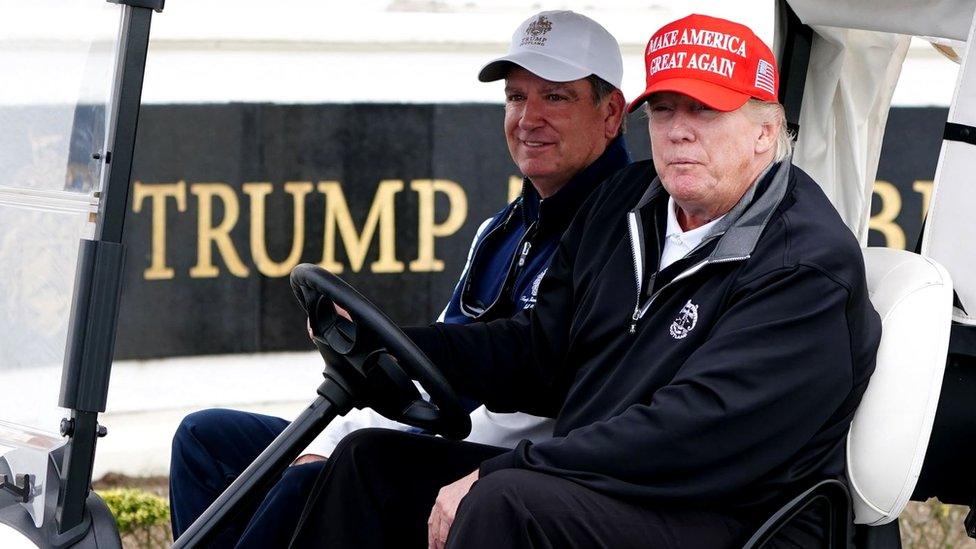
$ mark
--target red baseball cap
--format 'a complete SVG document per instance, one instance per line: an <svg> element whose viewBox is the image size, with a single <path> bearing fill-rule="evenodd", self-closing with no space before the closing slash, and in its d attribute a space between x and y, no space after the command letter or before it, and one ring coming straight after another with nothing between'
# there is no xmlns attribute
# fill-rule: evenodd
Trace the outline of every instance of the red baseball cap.
<svg viewBox="0 0 976 549"><path fill-rule="evenodd" d="M779 78L775 59L769 47L746 26L724 19L694 14L665 25L651 37L645 50L646 90L629 105L629 112L633 112L655 92L671 91L687 95L716 110L729 111L738 109L750 98L776 103Z"/></svg>

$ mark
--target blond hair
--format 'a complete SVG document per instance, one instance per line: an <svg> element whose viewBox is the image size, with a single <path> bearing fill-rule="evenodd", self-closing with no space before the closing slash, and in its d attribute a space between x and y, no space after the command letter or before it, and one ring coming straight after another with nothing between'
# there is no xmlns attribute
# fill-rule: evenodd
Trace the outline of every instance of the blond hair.
<svg viewBox="0 0 976 549"><path fill-rule="evenodd" d="M781 104L777 102L767 102L752 98L748 100L747 104L751 106L750 110L756 120L762 123L772 123L778 126L778 132L776 136L776 147L773 162L779 162L790 157L793 151L793 143L794 137L787 124L785 114L785 110Z"/></svg>

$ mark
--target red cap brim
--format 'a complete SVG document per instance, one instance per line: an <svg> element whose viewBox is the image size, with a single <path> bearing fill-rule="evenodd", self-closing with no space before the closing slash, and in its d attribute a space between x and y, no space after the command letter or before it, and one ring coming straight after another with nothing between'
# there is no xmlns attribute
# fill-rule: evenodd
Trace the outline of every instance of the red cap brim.
<svg viewBox="0 0 976 549"><path fill-rule="evenodd" d="M716 84L702 80L687 78L672 78L659 81L650 86L628 106L628 112L632 112L641 106L654 92L672 92L679 93L689 96L713 109L721 111L733 111L743 106L751 96L749 94L738 92Z"/></svg>

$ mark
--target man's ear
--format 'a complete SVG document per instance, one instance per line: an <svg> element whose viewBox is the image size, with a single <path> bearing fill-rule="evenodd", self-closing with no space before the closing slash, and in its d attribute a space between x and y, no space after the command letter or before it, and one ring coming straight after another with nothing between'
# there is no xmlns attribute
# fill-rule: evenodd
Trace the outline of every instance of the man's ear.
<svg viewBox="0 0 976 549"><path fill-rule="evenodd" d="M621 91L615 89L610 95L606 101L605 122L605 134L606 138L611 139L618 135L622 120L625 115L626 102Z"/></svg>
<svg viewBox="0 0 976 549"><path fill-rule="evenodd" d="M777 137L780 130L779 125L771 121L767 120L760 124L760 133L756 141L755 148L755 152L758 156L764 154L776 146Z"/></svg>

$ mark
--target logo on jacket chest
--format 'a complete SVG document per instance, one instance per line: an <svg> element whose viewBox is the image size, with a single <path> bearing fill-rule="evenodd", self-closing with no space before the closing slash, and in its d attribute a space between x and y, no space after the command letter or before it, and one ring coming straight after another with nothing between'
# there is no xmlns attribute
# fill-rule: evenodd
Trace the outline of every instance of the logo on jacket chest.
<svg viewBox="0 0 976 549"><path fill-rule="evenodd" d="M685 338L696 326L698 321L698 305L694 304L689 299L670 326L669 332L672 337L677 340Z"/></svg>
<svg viewBox="0 0 976 549"><path fill-rule="evenodd" d="M549 268L545 268L537 275L533 281L529 291L521 296L520 299L523 309L532 309L536 304L540 284L548 269Z"/></svg>

